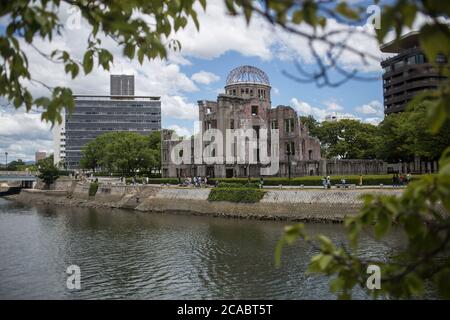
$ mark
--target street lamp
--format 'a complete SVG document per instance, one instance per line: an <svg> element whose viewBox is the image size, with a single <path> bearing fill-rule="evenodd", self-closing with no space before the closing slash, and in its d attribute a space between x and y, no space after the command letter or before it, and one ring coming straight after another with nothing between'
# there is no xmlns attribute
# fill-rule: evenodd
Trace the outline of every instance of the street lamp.
<svg viewBox="0 0 450 320"><path fill-rule="evenodd" d="M8 152L5 152L5 168L7 171L8 163L7 159L8 153Z"/></svg>
<svg viewBox="0 0 450 320"><path fill-rule="evenodd" d="M290 159L291 153L289 149L286 153L286 154L288 158L288 179L291 179L291 163Z"/></svg>

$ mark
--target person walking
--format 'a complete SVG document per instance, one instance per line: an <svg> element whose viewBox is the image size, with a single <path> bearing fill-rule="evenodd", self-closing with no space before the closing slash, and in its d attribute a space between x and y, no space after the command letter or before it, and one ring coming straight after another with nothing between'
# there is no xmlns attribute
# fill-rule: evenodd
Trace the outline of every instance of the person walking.
<svg viewBox="0 0 450 320"><path fill-rule="evenodd" d="M331 189L331 180L330 176L327 176L327 180L326 178L327 184L327 188L330 189Z"/></svg>
<svg viewBox="0 0 450 320"><path fill-rule="evenodd" d="M393 188L397 187L398 183L398 176L397 174L393 174L392 180Z"/></svg>
<svg viewBox="0 0 450 320"><path fill-rule="evenodd" d="M363 175L360 175L359 182L359 186L362 186L363 184Z"/></svg>
<svg viewBox="0 0 450 320"><path fill-rule="evenodd" d="M324 176L322 179L322 183L325 190L327 187L327 178Z"/></svg>
<svg viewBox="0 0 450 320"><path fill-rule="evenodd" d="M406 177L406 184L408 185L411 181L412 177L410 173L408 173Z"/></svg>

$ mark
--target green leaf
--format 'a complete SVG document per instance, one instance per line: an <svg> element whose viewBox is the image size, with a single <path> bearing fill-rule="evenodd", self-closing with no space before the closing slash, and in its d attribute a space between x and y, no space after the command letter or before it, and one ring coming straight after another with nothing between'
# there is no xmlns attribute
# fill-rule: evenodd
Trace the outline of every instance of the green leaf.
<svg viewBox="0 0 450 320"><path fill-rule="evenodd" d="M417 274L413 273L412 273L405 276L405 281L409 291L413 296L420 296L423 292L424 288L423 286L423 282Z"/></svg>
<svg viewBox="0 0 450 320"><path fill-rule="evenodd" d="M292 22L295 24L300 24L303 20L303 14L302 10L297 10L293 13L292 18Z"/></svg>
<svg viewBox="0 0 450 320"><path fill-rule="evenodd" d="M87 74L91 72L93 67L93 51L89 50L84 55L83 62L83 66L85 74Z"/></svg>
<svg viewBox="0 0 450 320"><path fill-rule="evenodd" d="M321 244L321 250L324 252L331 252L335 249L333 244L331 240L327 237L323 235L319 235L317 238Z"/></svg>
<svg viewBox="0 0 450 320"><path fill-rule="evenodd" d="M336 11L343 16L349 19L354 20L360 19L359 18L359 14L354 10L348 6L346 2L340 2L336 7Z"/></svg>
<svg viewBox="0 0 450 320"><path fill-rule="evenodd" d="M442 298L446 299L450 299L450 268L446 268L437 273L434 280L437 288L438 293Z"/></svg>
<svg viewBox="0 0 450 320"><path fill-rule="evenodd" d="M326 270L326 269L330 263L333 259L334 258L330 255L323 255L319 261L319 265L322 271Z"/></svg>
<svg viewBox="0 0 450 320"><path fill-rule="evenodd" d="M391 227L391 222L387 213L383 211L380 211L377 217L377 220L375 226L375 236L378 240L379 239L388 232L390 225Z"/></svg>

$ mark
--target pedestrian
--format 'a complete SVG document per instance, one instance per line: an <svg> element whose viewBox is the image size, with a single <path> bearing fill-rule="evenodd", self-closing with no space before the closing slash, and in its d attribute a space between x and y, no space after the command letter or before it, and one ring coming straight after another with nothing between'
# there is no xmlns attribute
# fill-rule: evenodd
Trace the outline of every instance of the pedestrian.
<svg viewBox="0 0 450 320"><path fill-rule="evenodd" d="M359 186L362 186L363 184L363 177L364 176L360 175L359 184Z"/></svg>
<svg viewBox="0 0 450 320"><path fill-rule="evenodd" d="M262 189L264 184L264 180L262 176L260 179L260 188Z"/></svg>
<svg viewBox="0 0 450 320"><path fill-rule="evenodd" d="M331 180L330 176L327 176L327 180L326 178L327 182L327 188L330 189L331 189Z"/></svg>
<svg viewBox="0 0 450 320"><path fill-rule="evenodd" d="M406 177L406 181L407 185L411 182L411 179L412 177L410 173L408 173Z"/></svg>
<svg viewBox="0 0 450 320"><path fill-rule="evenodd" d="M397 187L398 182L398 178L397 174L394 173L392 178L393 188Z"/></svg>
<svg viewBox="0 0 450 320"><path fill-rule="evenodd" d="M327 180L325 176L322 178L322 184L325 190L327 187Z"/></svg>

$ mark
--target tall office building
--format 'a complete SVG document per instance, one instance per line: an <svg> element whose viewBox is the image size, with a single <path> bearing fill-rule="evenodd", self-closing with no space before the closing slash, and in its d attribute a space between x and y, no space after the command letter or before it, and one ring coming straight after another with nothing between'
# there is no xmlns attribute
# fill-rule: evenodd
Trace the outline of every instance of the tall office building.
<svg viewBox="0 0 450 320"><path fill-rule="evenodd" d="M111 75L110 78L110 95L115 96L122 95L129 96L133 96L134 94L134 75Z"/></svg>
<svg viewBox="0 0 450 320"><path fill-rule="evenodd" d="M441 76L439 71L427 60L420 47L418 32L410 32L400 38L398 42L392 42L381 45L380 50L385 53L395 53L396 55L381 62L381 66L384 68L383 81L384 107L385 114L394 113L404 111L407 103L418 93L425 90L438 88L439 84L445 77ZM446 64L446 57L442 55L437 58L440 60L435 62Z"/></svg>
<svg viewBox="0 0 450 320"><path fill-rule="evenodd" d="M54 164L57 166L61 165L60 164L65 162L65 122L64 120L61 124L57 123L55 125L53 129L53 139L54 159ZM63 119L65 119L65 112L63 112L62 117L63 115Z"/></svg>
<svg viewBox="0 0 450 320"><path fill-rule="evenodd" d="M43 160L46 158L47 154L45 151L37 151L35 154L35 163L38 163L38 161Z"/></svg>
<svg viewBox="0 0 450 320"><path fill-rule="evenodd" d="M119 97L116 95L74 95L75 101L75 109L71 114L65 116L64 134L65 142L65 164L68 169L78 169L80 166L80 160L82 156L82 147L87 143L103 133L127 131L128 132L136 132L142 134L148 134L153 131L157 131L161 129L161 104L160 97L148 96L129 96ZM134 82L130 87L134 87Z"/></svg>

